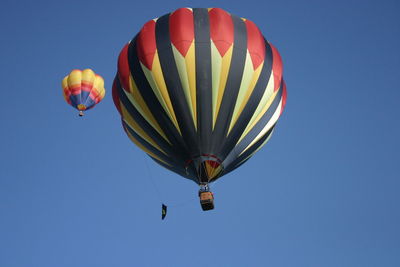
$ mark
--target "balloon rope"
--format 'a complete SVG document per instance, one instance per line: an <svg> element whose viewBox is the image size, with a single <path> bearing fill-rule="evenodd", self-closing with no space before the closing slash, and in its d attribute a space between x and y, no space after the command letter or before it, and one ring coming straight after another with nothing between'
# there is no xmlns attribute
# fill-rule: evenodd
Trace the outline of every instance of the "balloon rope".
<svg viewBox="0 0 400 267"><path fill-rule="evenodd" d="M201 178L200 180L201 172L200 166L196 166L196 164L194 164L195 170L196 168L197 178L200 185L201 182Z"/></svg>
<svg viewBox="0 0 400 267"><path fill-rule="evenodd" d="M153 188L157 195L158 200L162 203L163 203L161 196L161 193L155 181L147 161L148 161L148 157L146 156L144 160L145 162L146 168L148 173L148 177L149 177L152 184Z"/></svg>
<svg viewBox="0 0 400 267"><path fill-rule="evenodd" d="M169 207L180 207L188 204L196 200L196 198L192 198L188 200L181 201L176 203L171 203L173 204L168 203L168 204L162 200L161 192L157 184L153 175L152 174L151 169L148 162L149 158L147 157L146 156L144 160L145 162L146 168L148 173L148 177L149 177L154 190L156 193L158 199L161 203L165 204Z"/></svg>
<svg viewBox="0 0 400 267"><path fill-rule="evenodd" d="M193 202L196 201L197 198L190 198L192 199L181 201L181 202L169 204L168 206L173 207L181 207Z"/></svg>

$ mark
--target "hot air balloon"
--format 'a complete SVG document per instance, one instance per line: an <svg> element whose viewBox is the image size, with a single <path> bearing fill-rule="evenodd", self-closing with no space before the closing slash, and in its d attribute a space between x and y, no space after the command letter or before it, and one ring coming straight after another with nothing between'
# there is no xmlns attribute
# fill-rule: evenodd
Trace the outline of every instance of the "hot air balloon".
<svg viewBox="0 0 400 267"><path fill-rule="evenodd" d="M166 168L200 185L199 196L203 210L214 209L214 199L208 185L239 167L258 151L269 139L284 108L286 101L286 86L282 77L282 61L277 49L263 37L258 27L251 21L231 14L219 8L181 8L170 13L147 22L140 31L121 51L118 60L118 71L113 84L113 100L121 116L123 128L130 139L156 162Z"/></svg>
<svg viewBox="0 0 400 267"><path fill-rule="evenodd" d="M94 71L90 69L86 69L82 71L80 70L72 70L70 74L63 79L62 84L64 98L68 104L79 110L79 116L83 116L83 111L93 108L97 104L104 98L105 94L104 81L102 77L94 73Z"/></svg>

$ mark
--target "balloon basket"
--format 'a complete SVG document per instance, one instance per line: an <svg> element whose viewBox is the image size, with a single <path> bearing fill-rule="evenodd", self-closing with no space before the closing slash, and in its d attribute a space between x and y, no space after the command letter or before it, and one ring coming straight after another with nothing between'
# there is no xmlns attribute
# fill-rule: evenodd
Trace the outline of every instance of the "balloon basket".
<svg viewBox="0 0 400 267"><path fill-rule="evenodd" d="M214 209L214 198L212 192L199 192L200 202L201 206L203 211L211 210Z"/></svg>

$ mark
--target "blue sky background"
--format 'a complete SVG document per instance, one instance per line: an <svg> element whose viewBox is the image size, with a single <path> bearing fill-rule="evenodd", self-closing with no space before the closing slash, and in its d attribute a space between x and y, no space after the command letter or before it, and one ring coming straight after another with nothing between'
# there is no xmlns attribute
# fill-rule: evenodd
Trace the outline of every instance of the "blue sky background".
<svg viewBox="0 0 400 267"><path fill-rule="evenodd" d="M400 267L400 174L399 78L400 74L400 1L262 1L256 0L234 1L29 1L3 0L0 11L0 78L1 82L0 113L0 267L142 266L256 266L291 267ZM216 198L216 210L208 212L202 212L197 197L197 185L157 166L125 136L111 98L111 86L119 51L136 33L146 21L184 6L195 7L221 7L234 14L253 20L268 39L279 49L284 61L284 74L288 90L287 106L269 143L241 168L223 178L212 187ZM105 78L107 95L101 104L81 118L63 101L60 82L71 69L91 67ZM161 200L169 206L168 218L161 222Z"/></svg>

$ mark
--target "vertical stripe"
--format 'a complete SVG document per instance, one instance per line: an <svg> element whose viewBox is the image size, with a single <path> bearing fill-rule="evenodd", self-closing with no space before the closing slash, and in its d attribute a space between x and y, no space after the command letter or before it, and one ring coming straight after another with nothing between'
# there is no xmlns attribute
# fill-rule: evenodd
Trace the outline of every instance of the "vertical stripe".
<svg viewBox="0 0 400 267"><path fill-rule="evenodd" d="M127 97L128 95L125 90L122 89L119 82L118 77L114 87L116 92L119 96L118 97L119 106L125 108L127 113L121 114L122 117L126 117L126 116L134 118L138 125L149 135L151 139L155 141L160 148L167 153L172 157L179 159L180 157L179 150L176 149L160 135L158 131L154 129L152 125L145 119L132 103L131 100Z"/></svg>
<svg viewBox="0 0 400 267"><path fill-rule="evenodd" d="M165 15L158 19L156 25L156 42L160 64L165 82L178 123L182 135L181 139L186 143L187 153L191 156L197 153L197 148L193 145L197 143L196 133L192 117L190 114L190 109L185 97L184 91L182 87L178 70L176 65L172 46L169 31L170 30L169 23L169 15Z"/></svg>
<svg viewBox="0 0 400 267"><path fill-rule="evenodd" d="M168 142L170 142L165 134L162 130L154 117L152 113L144 101L131 75L129 75L129 86L128 90L123 90L122 89L121 94L125 94L129 99L129 100L147 122ZM130 92L132 93L127 93Z"/></svg>
<svg viewBox="0 0 400 267"><path fill-rule="evenodd" d="M280 102L270 119L264 127L258 134L254 139L241 153L241 154L244 152L256 142L274 125L275 125L278 119L280 114L281 104L283 102Z"/></svg>
<svg viewBox="0 0 400 267"><path fill-rule="evenodd" d="M151 70L147 69L142 63L141 66L146 77L146 78L150 85L157 98L163 107L166 113L174 124L179 133L181 133L180 128L177 121L175 112L172 105L171 101L165 82L163 72L162 72L159 60L158 53L156 53L154 57L153 65Z"/></svg>
<svg viewBox="0 0 400 267"><path fill-rule="evenodd" d="M241 155L239 156L236 151L237 150L233 150L226 158L223 163L225 167L224 171L224 175L234 170L239 167L245 162L268 141L273 132L274 128L274 125L263 137L254 144L251 148Z"/></svg>
<svg viewBox="0 0 400 267"><path fill-rule="evenodd" d="M212 64L211 62L212 68L212 101L213 123L213 130L214 128L216 119L217 109L217 103L219 91L219 87L221 80L222 58L217 48L212 40L211 41L211 56Z"/></svg>
<svg viewBox="0 0 400 267"><path fill-rule="evenodd" d="M235 105L227 135L228 135L231 130L233 126L236 122L240 114L239 109L241 112L240 108L245 104L245 100L247 102L249 96L254 88L250 88L250 85L252 81L255 72L253 68L249 52L247 52L246 57L242 79L239 90L238 97L237 97Z"/></svg>
<svg viewBox="0 0 400 267"><path fill-rule="evenodd" d="M188 149L182 139L180 134L172 122L169 117L165 112L150 86L144 74L139 61L136 51L136 38L130 43L128 51L129 65L132 77L136 84L139 91L145 102L149 108L152 112L155 118L163 131L173 145L175 150L184 158L188 157L187 153Z"/></svg>
<svg viewBox="0 0 400 267"><path fill-rule="evenodd" d="M233 127L230 134L227 138L227 140L221 152L222 156L227 155L235 146L243 132L246 127L259 106L263 104L262 99L269 85L272 68L272 56L271 49L266 42L266 54L264 64L262 64L262 70L256 85L249 99L247 104L244 108L239 117L237 121Z"/></svg>
<svg viewBox="0 0 400 267"><path fill-rule="evenodd" d="M147 153L153 156L153 157L157 157L159 160L164 162L164 163L172 166L175 162L170 158L156 149L148 143L139 135L128 125L124 119L122 121L125 131L130 139L138 146Z"/></svg>
<svg viewBox="0 0 400 267"><path fill-rule="evenodd" d="M152 145L154 148L158 150L164 154L166 154L157 144L147 133L147 132L142 129L142 128L128 112L124 105L121 106L122 116L126 124L132 129L143 139L148 143Z"/></svg>
<svg viewBox="0 0 400 267"><path fill-rule="evenodd" d="M272 118L275 113L277 110L281 102L282 90L280 89L268 109L261 118L247 134L242 138L240 142L236 145L235 150L239 153L245 149L250 144L256 139L259 134L265 127Z"/></svg>
<svg viewBox="0 0 400 267"><path fill-rule="evenodd" d="M276 123L276 120L271 118L278 112L279 114L279 107L281 103L282 90L279 90L277 96L275 97L268 110L258 122L246 136L233 148L232 148L224 158L224 166L227 172L231 171L232 165L238 164L244 160L247 156L251 154L251 151L254 151L254 147L258 144L261 145L263 142L260 143L260 139L261 140L271 133ZM260 133L264 130L264 133L267 129L267 133L260 138ZM271 121L269 125L268 123Z"/></svg>
<svg viewBox="0 0 400 267"><path fill-rule="evenodd" d="M221 60L221 64L220 68L219 77L214 78L214 69L220 66L213 64L215 63L212 64L213 72L213 82L215 78L218 82L219 83L215 85L219 87L214 87L214 82L213 85L213 95L216 95L217 97L215 101L215 108L213 105L213 131L215 127L216 120L218 116L222 100L225 91L226 83L228 78L229 70L231 62L233 49L233 46L230 46L230 47ZM213 61L214 59L214 53L213 55ZM218 58L218 55L215 56Z"/></svg>
<svg viewBox="0 0 400 267"><path fill-rule="evenodd" d="M194 55L190 57L189 63L186 61L184 56L172 45L173 52L175 60L181 83L190 112L195 128L197 128L197 114L195 114L196 110L195 103L195 87L195 77L190 76L194 74L193 67L194 69ZM193 42L189 49L188 55L194 54L194 44ZM188 66L193 64L193 66L188 67Z"/></svg>
<svg viewBox="0 0 400 267"><path fill-rule="evenodd" d="M247 36L245 24L239 17L232 15L232 18L234 26L234 42L230 67L228 76L222 100L217 119L213 134L213 144L212 146L215 150L223 145L226 141L226 137L228 130L229 124L231 120L235 102L237 98L243 74L244 66L245 66L246 54Z"/></svg>
<svg viewBox="0 0 400 267"><path fill-rule="evenodd" d="M212 130L212 82L211 59L210 28L208 10L200 8L193 8L195 35L195 46L196 68L196 86L197 110L198 130L199 138L198 145L201 153L206 153L210 150Z"/></svg>
<svg viewBox="0 0 400 267"><path fill-rule="evenodd" d="M188 51L185 58L186 66L186 71L189 83L189 87L191 102L191 106L192 104L191 110L193 110L193 119L196 130L197 130L197 119L196 88L196 70L195 66L196 62L195 51L195 47L194 40Z"/></svg>
<svg viewBox="0 0 400 267"><path fill-rule="evenodd" d="M253 72L251 80L247 90L244 93L239 105L238 106L237 113L235 113L236 111L236 105L233 119L230 127L233 127L237 121L242 112L247 105L247 104L251 105L254 103L249 102L250 97L253 93L254 89L257 84L260 77L261 72L263 65L261 65ZM230 131L233 129L231 128L228 130Z"/></svg>

